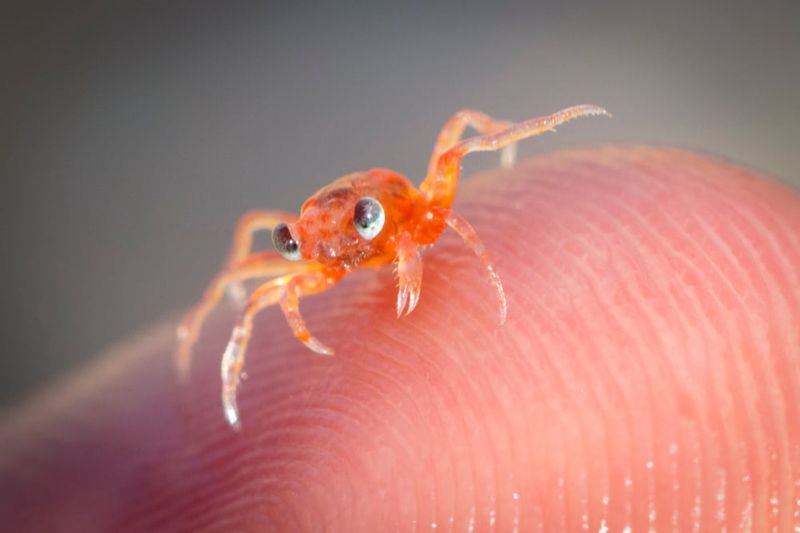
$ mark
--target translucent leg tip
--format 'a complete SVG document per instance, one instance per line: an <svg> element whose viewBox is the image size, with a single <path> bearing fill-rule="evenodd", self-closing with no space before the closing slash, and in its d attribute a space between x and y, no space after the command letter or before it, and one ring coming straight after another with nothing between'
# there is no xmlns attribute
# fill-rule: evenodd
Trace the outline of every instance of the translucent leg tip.
<svg viewBox="0 0 800 533"><path fill-rule="evenodd" d="M407 303L409 294L407 290L404 287L399 290L396 306L396 310L397 318L400 318L403 314L404 309Z"/></svg>
<svg viewBox="0 0 800 533"><path fill-rule="evenodd" d="M227 422L231 428L237 431L241 429L241 424L239 416L238 410L235 404L227 403L224 406L224 411L225 417Z"/></svg>
<svg viewBox="0 0 800 533"><path fill-rule="evenodd" d="M501 326L505 325L507 318L507 301L504 295L501 298L499 303L500 307L500 311L499 324Z"/></svg>
<svg viewBox="0 0 800 533"><path fill-rule="evenodd" d="M323 355L333 355L334 351L330 348L322 343L314 337L311 337L307 340L303 342L308 348L317 353Z"/></svg>
<svg viewBox="0 0 800 533"><path fill-rule="evenodd" d="M419 289L412 289L410 291L408 304L406 312L406 316L410 315L411 312L416 308L419 298L420 293Z"/></svg>

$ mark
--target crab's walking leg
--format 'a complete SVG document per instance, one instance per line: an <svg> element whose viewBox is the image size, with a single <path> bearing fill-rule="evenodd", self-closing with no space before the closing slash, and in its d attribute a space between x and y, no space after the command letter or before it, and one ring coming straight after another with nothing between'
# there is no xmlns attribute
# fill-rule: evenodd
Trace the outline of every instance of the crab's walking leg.
<svg viewBox="0 0 800 533"><path fill-rule="evenodd" d="M226 419L231 426L238 428L239 424L238 408L236 401L236 395L240 382L245 353L252 333L253 321L254 317L261 309L277 303L286 285L295 275L291 274L276 278L262 285L251 294L247 304L232 333L222 357L220 369L222 384L222 400L224 412Z"/></svg>
<svg viewBox="0 0 800 533"><path fill-rule="evenodd" d="M420 187L427 201L434 206L449 207L452 203L461 170L461 161L466 154L478 151L493 151L503 148L523 139L554 130L556 126L579 117L594 115L610 115L605 109L592 105L579 105L562 110L547 116L536 118L515 124L502 131L468 138L461 141L442 153Z"/></svg>
<svg viewBox="0 0 800 533"><path fill-rule="evenodd" d="M454 230L469 245L472 250L478 257L487 271L490 283L492 284L496 292L500 309L500 325L504 324L506 320L507 310L507 304L504 289L500 278L495 268L488 252L471 224L451 210L443 208L435 208L434 212L446 222L448 226Z"/></svg>
<svg viewBox="0 0 800 533"><path fill-rule="evenodd" d="M259 230L270 230L280 223L289 223L296 219L295 215L279 211L253 210L245 213L239 220L233 236L233 243L226 262L226 269L231 268L251 253L254 235ZM243 303L246 295L243 284L239 281L234 281L228 285L226 291L232 300L238 303Z"/></svg>
<svg viewBox="0 0 800 533"><path fill-rule="evenodd" d="M207 316L216 305L224 293L227 286L233 283L260 277L270 277L305 268L305 264L287 261L274 251L265 251L250 256L239 261L229 269L221 272L214 278L201 299L186 315L178 329L178 338L179 342L176 354L176 361L179 377L185 380L187 376L191 361L192 349Z"/></svg>
<svg viewBox="0 0 800 533"><path fill-rule="evenodd" d="M512 126L512 122L495 120L486 114L475 110L465 109L457 112L448 119L440 131L428 166L428 175L433 174L440 156L458 142L467 127L471 127L482 135L499 132ZM514 143L505 148L501 156L501 163L505 168L513 165L516 151Z"/></svg>
<svg viewBox="0 0 800 533"><path fill-rule="evenodd" d="M286 285L285 291L281 294L280 305L286 319L290 326L295 337L313 351L325 355L332 355L333 351L310 334L299 310L299 297L321 292L331 287L337 280L341 278L341 274L332 275L321 272L315 272L296 276Z"/></svg>
<svg viewBox="0 0 800 533"><path fill-rule="evenodd" d="M403 315L404 309L406 315L410 314L418 303L421 287L423 269L418 245L413 240L410 234L404 233L400 235L397 250L397 265L398 293L396 309L398 318Z"/></svg>
<svg viewBox="0 0 800 533"><path fill-rule="evenodd" d="M222 358L220 371L222 380L222 400L225 417L231 426L238 428L240 424L236 398L241 379L241 374L248 345L252 334L254 317L264 308L279 303L284 314L295 336L312 350L322 354L334 353L310 334L299 311L299 297L323 291L331 286L337 280L320 272L310 272L283 276L267 282L254 291L250 297L233 331Z"/></svg>

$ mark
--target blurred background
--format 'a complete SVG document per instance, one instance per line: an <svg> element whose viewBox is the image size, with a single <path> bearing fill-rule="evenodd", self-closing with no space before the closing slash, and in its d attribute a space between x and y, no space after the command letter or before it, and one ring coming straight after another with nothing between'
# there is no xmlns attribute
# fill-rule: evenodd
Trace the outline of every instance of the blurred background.
<svg viewBox="0 0 800 533"><path fill-rule="evenodd" d="M469 105L501 118L525 119L579 103L597 103L613 110L614 120L594 119L574 123L519 146L522 157L578 145L624 142L679 146L727 157L800 186L800 1L523 2L349 3L154 1L121 2L74 0L70 2L6 0L0 25L0 147L2 270L0 408L7 408L56 377L156 320L172 317L196 300L223 260L238 215L250 208L278 208L295 211L309 194L339 175L376 166L393 167L417 182L422 177L437 130L450 113ZM466 174L497 164L496 156L478 153L467 160Z"/></svg>

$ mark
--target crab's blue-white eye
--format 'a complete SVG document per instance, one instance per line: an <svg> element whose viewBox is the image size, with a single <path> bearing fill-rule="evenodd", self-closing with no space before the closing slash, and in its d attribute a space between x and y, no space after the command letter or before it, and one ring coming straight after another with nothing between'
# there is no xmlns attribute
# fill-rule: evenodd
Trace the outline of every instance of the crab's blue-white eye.
<svg viewBox="0 0 800 533"><path fill-rule="evenodd" d="M359 199L355 206L353 221L355 227L359 234L365 239L370 240L377 236L381 231L385 222L385 213L383 208L379 201L374 198L365 196Z"/></svg>
<svg viewBox="0 0 800 533"><path fill-rule="evenodd" d="M293 237L287 224L283 223L276 225L272 232L272 241L275 248L286 260L296 261L301 259L299 243Z"/></svg>

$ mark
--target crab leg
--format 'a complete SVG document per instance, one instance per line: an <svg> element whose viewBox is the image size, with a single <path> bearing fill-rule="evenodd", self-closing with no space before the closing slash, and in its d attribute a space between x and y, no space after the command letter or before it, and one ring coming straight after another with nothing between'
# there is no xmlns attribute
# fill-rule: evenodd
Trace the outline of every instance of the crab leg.
<svg viewBox="0 0 800 533"><path fill-rule="evenodd" d="M253 239L256 232L262 230L271 230L278 224L291 222L297 219L295 215L281 211L271 210L252 210L241 216L234 231L233 242L226 264L226 269L231 268L250 254L252 250ZM227 286L226 292L233 301L240 304L244 301L246 294L242 282L234 281Z"/></svg>
<svg viewBox="0 0 800 533"><path fill-rule="evenodd" d="M507 303L503 286L499 276L495 268L489 253L472 226L467 220L461 217L449 209L441 208L435 208L434 212L446 222L448 226L454 230L465 242L472 250L482 263L488 274L490 283L492 284L496 292L500 308L500 325L504 324L506 320L507 310Z"/></svg>
<svg viewBox="0 0 800 533"><path fill-rule="evenodd" d="M448 207L452 204L458 180L461 173L461 161L466 154L479 151L494 151L510 145L520 140L554 130L556 126L579 117L595 115L610 115L605 109L592 105L579 105L562 110L547 116L532 119L515 124L504 130L468 138L461 141L442 153L419 188L428 202L435 206Z"/></svg>
<svg viewBox="0 0 800 533"><path fill-rule="evenodd" d="M410 314L418 303L421 287L423 269L418 245L413 240L410 234L404 232L398 240L397 259L398 294L396 308L398 318L402 316L405 310L406 315Z"/></svg>
<svg viewBox="0 0 800 533"><path fill-rule="evenodd" d="M207 316L220 300L226 289L232 283L240 283L245 280L262 277L270 277L308 267L304 264L287 261L274 251L267 251L254 254L237 262L233 267L220 273L214 278L201 299L186 315L178 329L178 336L179 344L176 353L176 363L178 370L179 376L183 381L187 378L192 356L192 349Z"/></svg>
<svg viewBox="0 0 800 533"><path fill-rule="evenodd" d="M509 121L501 121L493 119L484 113L474 110L467 109L459 111L450 117L442 128L437 138L428 168L428 175L434 174L438 160L443 153L454 146L459 140L467 127L471 127L483 135L498 132L510 127L514 124ZM515 143L505 148L501 157L501 162L504 167L513 165L515 154Z"/></svg>
<svg viewBox="0 0 800 533"><path fill-rule="evenodd" d="M220 369L222 381L222 400L225 417L231 426L238 429L240 425L240 421L237 402L237 394L241 381L241 374L248 345L252 334L254 318L260 311L266 307L279 303L286 319L290 326L294 335L310 349L321 354L333 354L332 350L324 345L310 334L299 311L299 297L324 291L337 280L318 271L308 273L291 274L274 279L257 288L250 297L232 333L223 355Z"/></svg>

